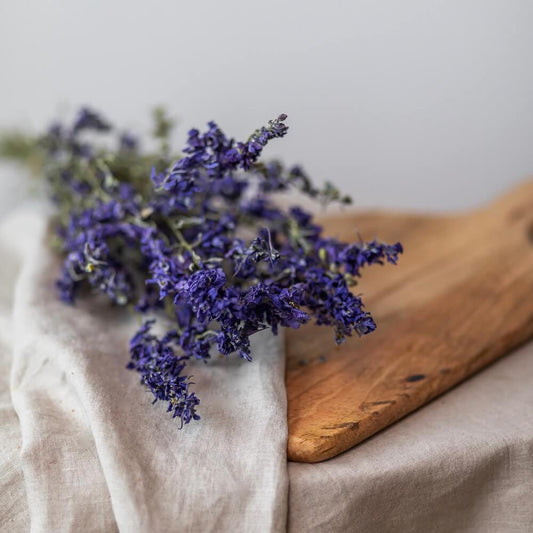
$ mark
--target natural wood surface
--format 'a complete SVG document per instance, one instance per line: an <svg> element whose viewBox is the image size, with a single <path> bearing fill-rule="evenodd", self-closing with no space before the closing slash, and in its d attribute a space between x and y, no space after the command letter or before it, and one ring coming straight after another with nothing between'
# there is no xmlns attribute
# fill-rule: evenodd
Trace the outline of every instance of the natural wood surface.
<svg viewBox="0 0 533 533"><path fill-rule="evenodd" d="M365 271L356 292L363 294L367 309L371 311L378 325L376 332L362 338L351 338L339 348L334 347L332 330L325 327L310 326L287 332L287 383L289 436L288 455L292 461L317 462L330 458L348 449L433 399L533 336L533 181L524 184L483 209L467 214L447 216L352 212L323 221L328 233L352 241L358 231L366 238L378 237L388 242L401 241L406 249L397 266L374 266Z"/></svg>

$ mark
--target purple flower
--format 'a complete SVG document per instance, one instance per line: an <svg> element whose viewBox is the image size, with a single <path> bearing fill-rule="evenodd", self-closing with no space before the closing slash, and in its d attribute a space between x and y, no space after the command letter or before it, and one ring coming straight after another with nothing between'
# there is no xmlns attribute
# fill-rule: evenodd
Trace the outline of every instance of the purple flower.
<svg viewBox="0 0 533 533"><path fill-rule="evenodd" d="M201 270L193 274L184 285L184 292L188 300L200 323L209 322L218 318L225 308L224 287L226 280L224 272L220 267L215 269Z"/></svg>
<svg viewBox="0 0 533 533"><path fill-rule="evenodd" d="M360 269L365 266L375 264L383 264L385 260L393 264L397 264L398 256L404 251L400 243L389 245L374 240L368 243L356 243L347 245L339 254L338 259L348 273L356 276L360 276Z"/></svg>
<svg viewBox="0 0 533 533"><path fill-rule="evenodd" d="M107 131L111 129L110 125L99 115L95 112L88 108L82 108L79 112L74 123L72 130L74 134L75 134L83 130Z"/></svg>
<svg viewBox="0 0 533 533"><path fill-rule="evenodd" d="M154 396L154 403L159 400L167 402L167 411L172 412L172 417L180 417L182 425L201 418L195 411L199 401L193 392L189 392L189 387L192 383L189 377L182 374L186 365L182 358L178 357L171 346L173 335L167 336L161 340L149 332L154 321L146 321L130 342L130 351L131 359L127 366L141 374L141 383L147 386Z"/></svg>
<svg viewBox="0 0 533 533"><path fill-rule="evenodd" d="M119 150L136 150L138 147L138 141L137 137L130 133L125 132L120 135L119 141Z"/></svg>

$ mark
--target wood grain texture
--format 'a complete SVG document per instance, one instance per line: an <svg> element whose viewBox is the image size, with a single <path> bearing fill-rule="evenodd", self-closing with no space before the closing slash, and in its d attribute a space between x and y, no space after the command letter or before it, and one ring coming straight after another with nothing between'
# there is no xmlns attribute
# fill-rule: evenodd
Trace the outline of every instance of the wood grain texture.
<svg viewBox="0 0 533 533"><path fill-rule="evenodd" d="M449 216L376 213L349 214L323 220L327 233L351 241L359 230L364 238L378 237L389 242L400 240L406 249L397 266L374 266L365 271L356 292L362 293L368 310L372 312L378 325L374 333L362 338L351 338L340 347L334 347L332 331L327 328L311 326L287 332L288 452L290 461L318 462L332 457L348 449L433 399L533 336L533 181L524 184L485 208L471 213Z"/></svg>

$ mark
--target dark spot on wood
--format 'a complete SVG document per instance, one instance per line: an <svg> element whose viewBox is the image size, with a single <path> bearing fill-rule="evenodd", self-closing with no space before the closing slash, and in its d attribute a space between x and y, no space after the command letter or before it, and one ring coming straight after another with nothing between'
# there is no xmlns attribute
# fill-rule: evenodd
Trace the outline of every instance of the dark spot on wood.
<svg viewBox="0 0 533 533"><path fill-rule="evenodd" d="M451 372L451 370L447 368L444 368L440 370L440 373L443 374L447 374Z"/></svg>
<svg viewBox="0 0 533 533"><path fill-rule="evenodd" d="M526 215L529 210L527 206L519 206L515 208L509 213L508 218L511 222L515 222L521 220Z"/></svg>
<svg viewBox="0 0 533 533"><path fill-rule="evenodd" d="M413 374L415 375L408 376L406 379L407 382L416 382L422 380L426 377L424 374Z"/></svg>
<svg viewBox="0 0 533 533"><path fill-rule="evenodd" d="M527 237L531 245L532 243L533 245L533 224L530 224L527 231Z"/></svg>
<svg viewBox="0 0 533 533"><path fill-rule="evenodd" d="M353 430L357 430L359 427L359 422L346 422L344 423L337 424L330 426L324 426L323 429L338 429L347 428Z"/></svg>

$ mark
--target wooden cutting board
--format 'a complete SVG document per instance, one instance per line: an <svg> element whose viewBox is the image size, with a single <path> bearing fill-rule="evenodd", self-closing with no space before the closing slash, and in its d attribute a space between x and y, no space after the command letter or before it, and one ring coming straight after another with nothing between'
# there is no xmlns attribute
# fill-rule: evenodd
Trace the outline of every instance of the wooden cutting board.
<svg viewBox="0 0 533 533"><path fill-rule="evenodd" d="M365 239L376 237L388 242L402 241L405 251L397 265L375 266L367 269L355 291L363 294L367 309L373 314L378 326L375 332L363 338L351 338L337 349L334 344L332 331L326 327L309 326L287 332L288 453L290 461L317 462L336 456L425 404L513 349L533 336L533 180L513 190L487 207L474 212L452 216L371 212L358 214L348 213L322 221L328 234L347 240L355 240L358 230Z"/></svg>

